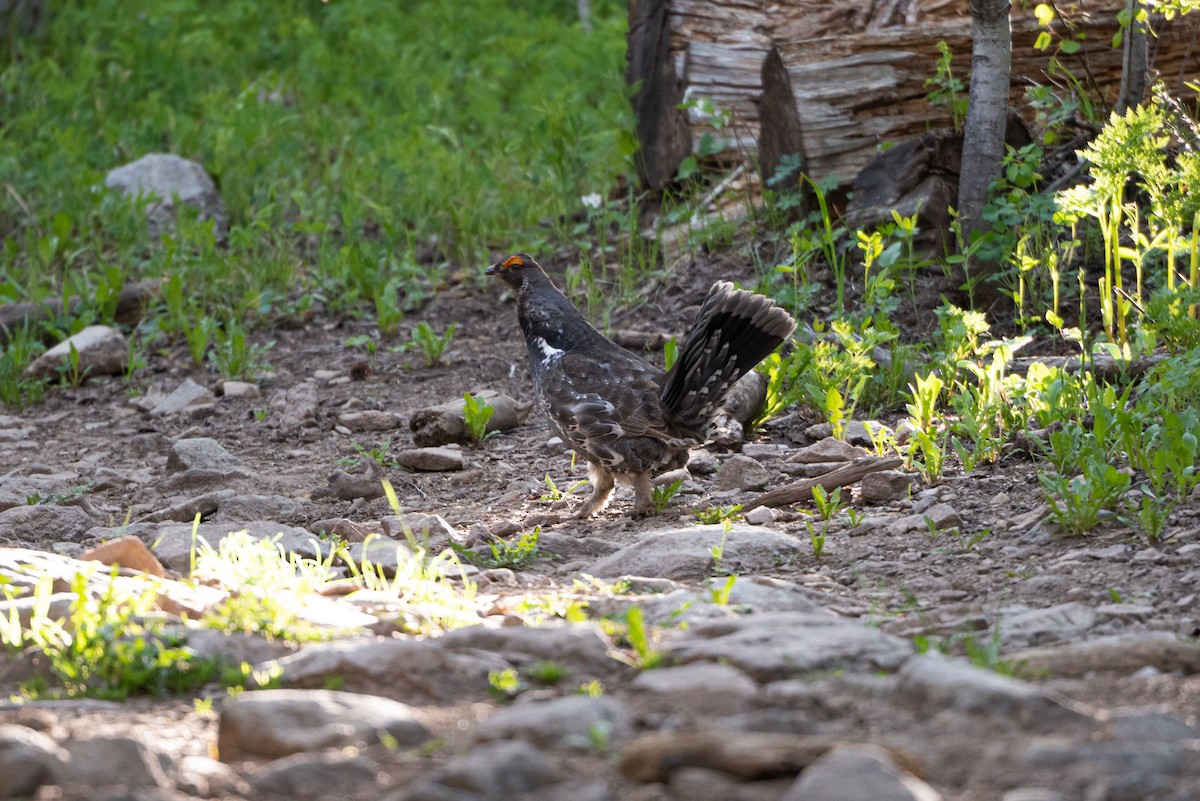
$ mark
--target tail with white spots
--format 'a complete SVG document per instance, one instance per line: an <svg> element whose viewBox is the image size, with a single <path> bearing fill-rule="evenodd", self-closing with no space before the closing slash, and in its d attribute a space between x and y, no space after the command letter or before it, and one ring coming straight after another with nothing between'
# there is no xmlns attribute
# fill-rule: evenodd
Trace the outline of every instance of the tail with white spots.
<svg viewBox="0 0 1200 801"><path fill-rule="evenodd" d="M675 425L702 435L736 382L784 342L796 326L790 314L767 297L735 288L728 282L718 282L711 288L666 380L660 397L664 412Z"/></svg>

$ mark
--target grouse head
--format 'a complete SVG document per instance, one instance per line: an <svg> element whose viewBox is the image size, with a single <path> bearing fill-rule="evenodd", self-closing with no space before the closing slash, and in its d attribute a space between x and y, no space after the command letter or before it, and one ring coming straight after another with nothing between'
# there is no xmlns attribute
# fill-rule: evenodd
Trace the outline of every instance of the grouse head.
<svg viewBox="0 0 1200 801"><path fill-rule="evenodd" d="M512 287L519 289L527 282L545 274L529 254L517 253L508 256L500 261L488 267L485 272L489 275L496 275Z"/></svg>

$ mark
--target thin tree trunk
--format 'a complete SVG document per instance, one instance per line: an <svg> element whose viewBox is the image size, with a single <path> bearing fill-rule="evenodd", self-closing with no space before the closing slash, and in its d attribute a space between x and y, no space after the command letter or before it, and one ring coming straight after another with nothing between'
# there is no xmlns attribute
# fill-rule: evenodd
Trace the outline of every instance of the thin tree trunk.
<svg viewBox="0 0 1200 801"><path fill-rule="evenodd" d="M1137 18L1144 8L1140 0L1128 0L1126 7L1130 14L1129 26L1124 35L1123 44L1122 75L1118 100L1114 110L1120 114L1141 104L1145 93L1148 62L1148 25Z"/></svg>
<svg viewBox="0 0 1200 801"><path fill-rule="evenodd" d="M958 211L964 237L969 243L971 235L984 228L982 213L987 200L989 186L999 174L1004 153L1004 138L1008 108L1011 56L1010 0L970 0L973 42L970 90L970 105L964 128L964 141L958 199Z"/></svg>

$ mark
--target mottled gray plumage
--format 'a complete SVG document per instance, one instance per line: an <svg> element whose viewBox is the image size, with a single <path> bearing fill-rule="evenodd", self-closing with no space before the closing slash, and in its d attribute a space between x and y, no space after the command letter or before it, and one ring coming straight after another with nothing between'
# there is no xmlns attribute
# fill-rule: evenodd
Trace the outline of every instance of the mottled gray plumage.
<svg viewBox="0 0 1200 801"><path fill-rule="evenodd" d="M581 518L589 516L607 505L616 478L634 485L636 516L653 513L651 476L686 465L688 448L707 440L715 416L734 384L784 341L796 326L790 315L768 298L718 282L710 290L670 372L665 372L617 345L589 324L531 257L517 253L490 267L487 273L497 275L517 291L519 321L526 340L533 383L539 405L566 442L588 461L593 493L577 512Z"/></svg>

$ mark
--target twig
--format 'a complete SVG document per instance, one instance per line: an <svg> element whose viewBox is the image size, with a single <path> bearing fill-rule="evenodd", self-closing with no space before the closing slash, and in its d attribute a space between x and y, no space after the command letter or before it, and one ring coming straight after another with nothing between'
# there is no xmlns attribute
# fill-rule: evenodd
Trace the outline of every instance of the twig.
<svg viewBox="0 0 1200 801"><path fill-rule="evenodd" d="M812 489L819 485L828 491L857 482L870 473L893 469L899 466L903 460L898 457L886 457L864 456L821 476L795 482L762 494L744 507L745 512L760 506L781 507L812 499Z"/></svg>

